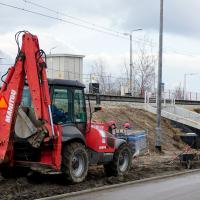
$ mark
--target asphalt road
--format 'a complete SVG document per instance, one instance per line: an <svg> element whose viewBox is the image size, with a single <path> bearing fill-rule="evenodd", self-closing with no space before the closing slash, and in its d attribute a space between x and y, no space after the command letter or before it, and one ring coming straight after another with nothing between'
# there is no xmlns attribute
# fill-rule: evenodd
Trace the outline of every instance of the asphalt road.
<svg viewBox="0 0 200 200"><path fill-rule="evenodd" d="M200 172L196 172L198 173L189 174L176 177L172 177L167 179L158 180L149 182L136 184L127 186L124 186L120 188L116 188L87 194L83 194L79 196L65 198L68 200L200 200Z"/></svg>

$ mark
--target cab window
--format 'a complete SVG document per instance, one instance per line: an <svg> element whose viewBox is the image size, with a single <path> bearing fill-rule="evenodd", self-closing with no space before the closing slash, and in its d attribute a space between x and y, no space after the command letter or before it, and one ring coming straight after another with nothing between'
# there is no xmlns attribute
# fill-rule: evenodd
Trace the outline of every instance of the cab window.
<svg viewBox="0 0 200 200"><path fill-rule="evenodd" d="M52 107L52 111L53 119L54 123L59 124L63 124L74 121L73 120L72 115L72 92L66 88L54 88L53 93L52 104L51 109Z"/></svg>
<svg viewBox="0 0 200 200"><path fill-rule="evenodd" d="M79 89L75 89L74 92L74 114L75 122L86 122L86 111L85 102L83 90Z"/></svg>
<svg viewBox="0 0 200 200"><path fill-rule="evenodd" d="M30 96L30 92L28 87L24 87L22 98L22 100L21 105L25 107L33 107L32 104L31 97Z"/></svg>

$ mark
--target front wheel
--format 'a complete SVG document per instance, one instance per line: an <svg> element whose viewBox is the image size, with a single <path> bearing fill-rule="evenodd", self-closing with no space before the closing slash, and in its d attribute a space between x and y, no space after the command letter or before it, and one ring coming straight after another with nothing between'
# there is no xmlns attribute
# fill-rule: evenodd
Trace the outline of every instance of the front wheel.
<svg viewBox="0 0 200 200"><path fill-rule="evenodd" d="M87 152L85 146L80 143L73 143L69 144L65 144L63 147L62 154L62 171L65 175L67 180L74 183L82 182L85 178L87 176L88 168L88 157Z"/></svg>
<svg viewBox="0 0 200 200"><path fill-rule="evenodd" d="M131 166L132 160L132 155L131 148L126 144L122 144L115 152L112 161L104 165L104 170L107 176L118 176L127 174Z"/></svg>

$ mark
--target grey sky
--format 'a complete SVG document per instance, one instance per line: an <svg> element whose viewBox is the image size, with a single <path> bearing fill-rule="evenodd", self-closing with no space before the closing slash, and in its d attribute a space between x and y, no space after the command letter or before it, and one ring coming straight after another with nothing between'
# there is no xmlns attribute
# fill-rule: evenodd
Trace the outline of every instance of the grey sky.
<svg viewBox="0 0 200 200"><path fill-rule="evenodd" d="M44 0L42 1L36 0L32 2L38 3L56 10L79 17L90 20L93 23L100 23L94 19L98 18L108 18L112 27L118 30L129 30L135 27L141 27L146 30L150 29L158 31L159 13L159 0L100 0L102 1L94 0L61 0L53 1ZM175 34L197 36L200 32L200 21L198 20L199 16L200 1L196 0L165 0L165 31ZM1 25L6 25L6 28L0 27L0 32L9 31L22 24L32 24L32 26L38 26L47 27L56 23L54 20L47 20L43 17L30 14L22 14L22 11L14 10L14 9L1 6L0 19ZM12 0L6 1L4 0L3 2L24 8L33 10L35 11L44 12L44 10L24 2L23 0ZM51 14L53 13L45 10L45 14Z"/></svg>
<svg viewBox="0 0 200 200"><path fill-rule="evenodd" d="M0 5L0 50L11 57L16 56L16 46L14 40L14 33L24 29L29 30L39 36L41 46L48 52L51 47L57 46L53 53L61 52L70 53L78 53L86 55L85 62L85 69L87 71L91 62L99 57L104 57L108 65L108 70L112 70L117 67L119 68L116 72L120 71L120 67L126 58L128 63L129 41L118 38L93 31L87 30L54 20L6 7ZM164 0L164 48L163 79L169 87L173 87L182 81L184 73L192 72L195 73L200 73L199 64L200 66L200 57L198 56L200 51L200 42L199 38L200 32L200 0ZM141 33L135 33L133 38L137 39L146 36L151 39L156 43L158 42L159 10L159 0L66 0L33 0L29 0L31 1L82 19L122 32L128 31L132 29L140 27L145 30ZM23 0L0 0L2 2L49 15L60 17L64 17L23 2ZM191 90L196 90L200 91L196 86L196 80L193 84L191 79ZM134 53L137 54L137 44L134 42ZM157 46L155 46L153 51L157 52ZM72 19L66 18L64 19L72 21Z"/></svg>

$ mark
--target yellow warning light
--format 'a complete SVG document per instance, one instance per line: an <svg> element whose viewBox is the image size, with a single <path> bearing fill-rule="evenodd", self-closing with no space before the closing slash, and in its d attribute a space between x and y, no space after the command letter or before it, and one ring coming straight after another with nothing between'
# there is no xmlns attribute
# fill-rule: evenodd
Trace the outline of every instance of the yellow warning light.
<svg viewBox="0 0 200 200"><path fill-rule="evenodd" d="M4 96L0 97L0 109L4 109L8 107L8 106L4 97L2 97Z"/></svg>

